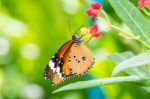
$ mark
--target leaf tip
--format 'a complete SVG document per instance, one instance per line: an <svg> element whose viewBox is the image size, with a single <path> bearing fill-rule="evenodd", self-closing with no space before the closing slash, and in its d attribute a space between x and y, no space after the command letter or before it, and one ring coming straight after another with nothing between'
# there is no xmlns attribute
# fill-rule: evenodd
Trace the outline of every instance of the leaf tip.
<svg viewBox="0 0 150 99"><path fill-rule="evenodd" d="M54 94L58 92L59 91L55 90L50 94Z"/></svg>

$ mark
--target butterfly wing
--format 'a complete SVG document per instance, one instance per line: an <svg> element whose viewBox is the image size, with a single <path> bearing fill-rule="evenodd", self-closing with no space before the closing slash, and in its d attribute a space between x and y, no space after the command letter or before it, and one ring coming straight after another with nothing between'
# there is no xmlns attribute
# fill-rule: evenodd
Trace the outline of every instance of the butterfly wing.
<svg viewBox="0 0 150 99"><path fill-rule="evenodd" d="M74 40L71 40L69 41L62 46L58 51L52 58L49 62L46 68L45 69L45 78L47 79L51 79L53 83L53 85L57 85L59 84L69 76L72 75L82 75L86 72L87 72L89 68L93 65L94 61L94 58L89 50L82 44L81 43L78 47L73 41Z"/></svg>
<svg viewBox="0 0 150 99"><path fill-rule="evenodd" d="M57 56L60 58L62 58L68 49L72 46L73 42L71 39L70 41L66 42L58 51Z"/></svg>
<svg viewBox="0 0 150 99"><path fill-rule="evenodd" d="M94 58L89 50L82 44L81 44L78 46L74 43L71 48L70 56L69 61L69 67L71 71L71 73L79 76L82 75L89 70L89 69L94 63Z"/></svg>
<svg viewBox="0 0 150 99"><path fill-rule="evenodd" d="M71 73L69 67L69 61L67 60L69 60L71 45L69 49L68 47L68 49L64 55L63 60L62 58L63 62L63 66L62 66L61 70L63 74L63 76L67 77L70 76Z"/></svg>
<svg viewBox="0 0 150 99"><path fill-rule="evenodd" d="M52 58L49 62L46 68L45 69L45 74L44 74L46 79L51 79L54 85L56 85L62 82L63 78L62 71L62 67L64 63L67 64L63 61L65 60L63 57L65 56L66 59L68 57L66 57L67 53L69 48L70 50L71 45L72 47L73 41L71 40L69 41L62 46L58 51Z"/></svg>

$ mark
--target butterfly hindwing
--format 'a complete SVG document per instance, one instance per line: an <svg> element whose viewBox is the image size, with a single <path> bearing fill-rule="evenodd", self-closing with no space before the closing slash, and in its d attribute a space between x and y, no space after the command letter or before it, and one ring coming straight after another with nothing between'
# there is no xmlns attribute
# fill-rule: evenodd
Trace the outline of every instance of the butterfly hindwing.
<svg viewBox="0 0 150 99"><path fill-rule="evenodd" d="M69 61L69 67L71 71L72 74L74 75L74 74L78 76L82 75L89 70L89 69L94 63L94 58L89 50L82 44L78 45L78 46L74 43L71 48L70 57L68 61Z"/></svg>
<svg viewBox="0 0 150 99"><path fill-rule="evenodd" d="M61 78L60 76L56 71L53 75L53 77L52 82L55 87L57 85L60 84L63 80L62 76Z"/></svg>
<svg viewBox="0 0 150 99"><path fill-rule="evenodd" d="M44 72L45 79L52 79L53 73L55 72L56 68L55 69L57 61L55 60L58 60L57 55L56 53L52 58L47 65L45 69L45 74Z"/></svg>
<svg viewBox="0 0 150 99"><path fill-rule="evenodd" d="M45 74L45 79L50 79L48 80L52 79L53 71L48 65L47 65L45 69L45 73L44 76Z"/></svg>
<svg viewBox="0 0 150 99"><path fill-rule="evenodd" d="M62 82L64 78L62 72L63 74L63 70L62 67L65 63L66 65L65 59L67 58L66 55L68 55L68 49L70 49L71 45L72 47L73 41L71 40L69 41L62 46L58 51L52 58L49 62L45 70L45 78L47 79L51 79L54 85L56 85Z"/></svg>

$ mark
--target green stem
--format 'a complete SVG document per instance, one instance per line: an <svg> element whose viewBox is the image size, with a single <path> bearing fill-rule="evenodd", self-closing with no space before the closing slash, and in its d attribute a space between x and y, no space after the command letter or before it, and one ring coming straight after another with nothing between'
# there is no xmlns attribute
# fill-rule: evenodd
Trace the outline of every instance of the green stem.
<svg viewBox="0 0 150 99"><path fill-rule="evenodd" d="M144 51L145 53L146 51L146 45L144 45L141 39L137 40L139 41Z"/></svg>
<svg viewBox="0 0 150 99"><path fill-rule="evenodd" d="M140 40L142 44L143 44L148 48L150 49L150 45L149 45L145 42L142 40Z"/></svg>
<svg viewBox="0 0 150 99"><path fill-rule="evenodd" d="M149 45L145 42L139 38L135 38L135 36L128 32L123 30L123 29L120 28L116 26L112 25L110 25L110 27L119 31L126 33L130 36L133 38L131 39L135 39L140 42L142 46L144 45L145 46L150 49L150 45ZM143 47L143 48L144 48L145 47Z"/></svg>
<svg viewBox="0 0 150 99"><path fill-rule="evenodd" d="M110 25L110 27L116 30L123 32L123 33L127 33L127 34L132 37L134 36L130 33L126 31L125 31L122 29L114 25Z"/></svg>
<svg viewBox="0 0 150 99"><path fill-rule="evenodd" d="M143 11L146 15L150 16L150 13L144 8L143 7Z"/></svg>
<svg viewBox="0 0 150 99"><path fill-rule="evenodd" d="M101 10L101 11L105 17L109 25L111 25L111 22L108 16L104 10Z"/></svg>
<svg viewBox="0 0 150 99"><path fill-rule="evenodd" d="M123 33L119 33L119 35L123 37L128 39L132 39L132 37L128 36Z"/></svg>
<svg viewBox="0 0 150 99"><path fill-rule="evenodd" d="M113 28L114 29L118 30L119 31L123 32L123 33L126 33L128 36L125 36L132 39L134 39L140 42L143 47L143 45L150 49L150 45L147 44L147 43L140 39L140 37L136 36L133 35L133 34L131 34L130 32L128 32L116 26L111 24L112 24L108 16L104 10L101 10L102 13L103 13L104 16L104 15L108 23L109 27ZM146 11L146 9L143 9L144 12L148 15L150 16L150 13ZM98 17L99 18L99 17ZM129 36L129 37L128 37ZM143 49L144 49L144 48Z"/></svg>

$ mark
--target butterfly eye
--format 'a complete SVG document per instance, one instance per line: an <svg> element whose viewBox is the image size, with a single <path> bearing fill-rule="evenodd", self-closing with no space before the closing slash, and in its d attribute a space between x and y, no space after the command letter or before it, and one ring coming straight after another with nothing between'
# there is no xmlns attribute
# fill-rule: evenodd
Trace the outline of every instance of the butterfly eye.
<svg viewBox="0 0 150 99"><path fill-rule="evenodd" d="M76 58L76 56L73 57Z"/></svg>
<svg viewBox="0 0 150 99"><path fill-rule="evenodd" d="M82 57L82 60L85 61L86 59L86 57Z"/></svg>

